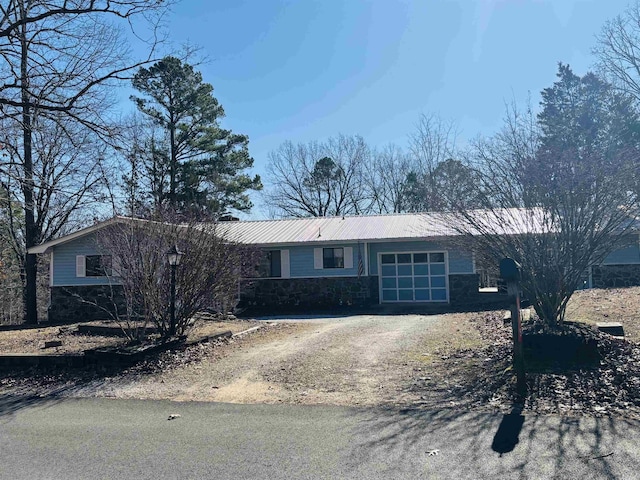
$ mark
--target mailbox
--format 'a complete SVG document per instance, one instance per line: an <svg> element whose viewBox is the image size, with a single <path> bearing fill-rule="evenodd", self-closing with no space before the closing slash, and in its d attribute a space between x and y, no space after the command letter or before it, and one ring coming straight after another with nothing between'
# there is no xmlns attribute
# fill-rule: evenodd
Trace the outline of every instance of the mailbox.
<svg viewBox="0 0 640 480"><path fill-rule="evenodd" d="M510 258L505 258L501 260L499 265L500 269L500 275L502 279L508 282L511 281L516 281L520 280L520 264L514 260Z"/></svg>

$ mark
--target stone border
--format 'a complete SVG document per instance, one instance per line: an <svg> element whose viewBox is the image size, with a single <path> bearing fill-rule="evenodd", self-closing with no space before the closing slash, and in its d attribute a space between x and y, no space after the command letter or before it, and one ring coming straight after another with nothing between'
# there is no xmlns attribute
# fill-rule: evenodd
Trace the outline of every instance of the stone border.
<svg viewBox="0 0 640 480"><path fill-rule="evenodd" d="M78 324L77 329L74 333L88 335L112 336L123 337L127 337L122 327L116 325L112 326L102 325ZM150 325L151 326L144 327L145 333L150 334L158 333L157 327Z"/></svg>
<svg viewBox="0 0 640 480"><path fill-rule="evenodd" d="M203 336L189 341L184 343L185 346L190 346L202 343L208 342L222 338L231 338L235 335L229 330L228 331L224 331L220 333Z"/></svg>
<svg viewBox="0 0 640 480"><path fill-rule="evenodd" d="M85 355L81 353L75 354L30 354L12 353L10 354L0 354L0 368L5 369L40 367L62 367L81 368L86 366L86 359Z"/></svg>
<svg viewBox="0 0 640 480"><path fill-rule="evenodd" d="M178 348L182 348L223 338L230 338L248 333L263 327L259 325L234 335L230 330L197 338L186 342L182 337L162 344L144 345L128 349L103 347L87 350L82 353L66 354L24 354L18 353L0 354L0 368L24 368L37 367L41 368L60 367L82 368L90 366L113 367L118 367L122 368L134 365L150 355Z"/></svg>
<svg viewBox="0 0 640 480"><path fill-rule="evenodd" d="M243 336L249 333L265 327L265 325L258 325L253 327L252 327L243 331L233 334L232 337L234 338L238 337Z"/></svg>

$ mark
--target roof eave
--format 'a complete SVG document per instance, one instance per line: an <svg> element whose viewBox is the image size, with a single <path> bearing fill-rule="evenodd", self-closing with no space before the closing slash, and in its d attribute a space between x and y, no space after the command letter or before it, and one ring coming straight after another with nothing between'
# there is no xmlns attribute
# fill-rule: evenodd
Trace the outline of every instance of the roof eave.
<svg viewBox="0 0 640 480"><path fill-rule="evenodd" d="M116 216L109 219L67 235L58 238L27 249L27 254L45 254L50 252L54 247L83 237L114 223L126 220L125 217Z"/></svg>

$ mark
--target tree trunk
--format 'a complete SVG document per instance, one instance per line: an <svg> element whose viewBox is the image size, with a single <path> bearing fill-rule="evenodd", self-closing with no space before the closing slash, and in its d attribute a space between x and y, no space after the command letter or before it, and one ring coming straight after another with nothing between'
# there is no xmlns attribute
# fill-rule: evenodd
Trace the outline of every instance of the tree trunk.
<svg viewBox="0 0 640 480"><path fill-rule="evenodd" d="M177 156L175 142L175 124L171 123L169 128L170 134L170 190L169 194L170 202L170 207L175 210L176 202L176 170Z"/></svg>
<svg viewBox="0 0 640 480"><path fill-rule="evenodd" d="M28 89L28 48L26 34L26 25L21 26L21 99L23 104L22 109L23 149L23 169L24 177L22 181L22 188L24 197L25 229L25 255L24 260L25 280L24 291L25 313L25 323L34 324L38 323L37 312L37 259L36 255L27 253L29 248L35 246L38 240L37 229L34 211L34 191L32 149L32 120L31 101ZM22 15L26 14L23 9Z"/></svg>

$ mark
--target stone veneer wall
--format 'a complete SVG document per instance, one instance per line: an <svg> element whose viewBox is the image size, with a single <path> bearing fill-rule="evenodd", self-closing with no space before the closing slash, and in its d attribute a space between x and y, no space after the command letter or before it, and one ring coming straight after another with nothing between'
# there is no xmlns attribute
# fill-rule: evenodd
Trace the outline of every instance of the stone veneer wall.
<svg viewBox="0 0 640 480"><path fill-rule="evenodd" d="M379 288L377 276L361 277L351 277L280 279L256 279L244 281L241 287L240 308L269 309L275 312L288 310L321 309L352 306L363 307L379 304ZM450 303L455 306L476 304L482 299L478 290L479 286L479 274L451 274L449 279Z"/></svg>
<svg viewBox="0 0 640 480"><path fill-rule="evenodd" d="M453 305L463 305L476 303L480 300L479 285L479 274L449 274L449 293L450 303Z"/></svg>
<svg viewBox="0 0 640 480"><path fill-rule="evenodd" d="M111 320L108 311L114 312L114 302L118 305L125 305L121 287L115 284L114 286L81 286L51 287L51 299L48 316L49 322L77 322L99 320ZM104 312L103 308L109 310Z"/></svg>
<svg viewBox="0 0 640 480"><path fill-rule="evenodd" d="M640 264L629 264L625 265L602 265L592 267L592 286L596 288L628 287L640 285Z"/></svg>
<svg viewBox="0 0 640 480"><path fill-rule="evenodd" d="M274 278L245 280L241 286L240 307L245 308L292 310L319 309L354 306L359 307L367 306L378 303L378 279L376 275L371 277L344 277L273 279Z"/></svg>

